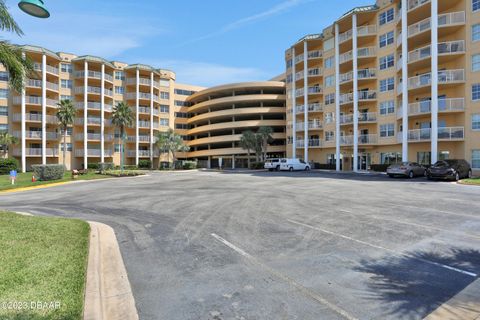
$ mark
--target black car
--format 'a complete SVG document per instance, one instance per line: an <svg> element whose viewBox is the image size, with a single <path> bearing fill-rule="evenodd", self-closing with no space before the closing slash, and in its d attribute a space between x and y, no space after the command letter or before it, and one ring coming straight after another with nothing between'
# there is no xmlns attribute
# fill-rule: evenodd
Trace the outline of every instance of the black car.
<svg viewBox="0 0 480 320"><path fill-rule="evenodd" d="M427 170L427 175L428 179L448 179L457 181L463 178L468 178L472 177L472 170L470 164L466 160L454 159L444 160L438 161Z"/></svg>

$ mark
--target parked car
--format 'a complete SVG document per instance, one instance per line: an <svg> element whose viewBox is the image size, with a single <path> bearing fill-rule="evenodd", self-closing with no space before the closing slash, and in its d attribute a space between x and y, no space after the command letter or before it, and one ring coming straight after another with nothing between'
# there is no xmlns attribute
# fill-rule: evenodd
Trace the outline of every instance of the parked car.
<svg viewBox="0 0 480 320"><path fill-rule="evenodd" d="M402 163L394 164L390 165L387 169L387 174L391 177L402 176L410 178L413 178L417 176L425 176L426 170L423 166L415 162L400 162Z"/></svg>
<svg viewBox="0 0 480 320"><path fill-rule="evenodd" d="M272 170L279 171L280 169L280 158L270 158L265 161L264 168L269 170L270 171L274 171Z"/></svg>
<svg viewBox="0 0 480 320"><path fill-rule="evenodd" d="M301 159L281 159L280 164L280 170L286 171L285 170L291 171L298 170L303 170L307 171L311 169L310 165Z"/></svg>
<svg viewBox="0 0 480 320"><path fill-rule="evenodd" d="M427 170L427 175L428 179L438 179L453 180L457 181L463 178L472 178L472 170L470 164L466 160L460 159L448 159L444 160L438 161Z"/></svg>

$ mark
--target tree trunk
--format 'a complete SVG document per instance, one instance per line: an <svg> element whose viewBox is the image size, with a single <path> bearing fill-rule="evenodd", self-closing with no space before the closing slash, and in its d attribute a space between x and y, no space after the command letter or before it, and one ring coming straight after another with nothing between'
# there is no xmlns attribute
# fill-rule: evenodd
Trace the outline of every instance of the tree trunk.
<svg viewBox="0 0 480 320"><path fill-rule="evenodd" d="M247 158L248 156L247 160L247 164L249 170L250 168L250 149L247 149Z"/></svg>
<svg viewBox="0 0 480 320"><path fill-rule="evenodd" d="M172 151L172 156L173 166L172 164L174 171L176 168L176 160L175 151Z"/></svg>
<svg viewBox="0 0 480 320"><path fill-rule="evenodd" d="M65 169L66 167L66 140L67 128L68 127L64 126L63 143L63 165Z"/></svg>
<svg viewBox="0 0 480 320"><path fill-rule="evenodd" d="M121 138L120 149L120 154L121 158L120 161L121 173L123 173L124 169L124 130L123 125L121 129L121 133L120 140Z"/></svg>

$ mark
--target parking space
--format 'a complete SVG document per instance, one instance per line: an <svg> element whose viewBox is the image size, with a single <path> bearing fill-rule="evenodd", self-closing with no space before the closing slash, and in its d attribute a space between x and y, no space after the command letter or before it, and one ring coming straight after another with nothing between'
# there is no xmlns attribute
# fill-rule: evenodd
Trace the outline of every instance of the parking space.
<svg viewBox="0 0 480 320"><path fill-rule="evenodd" d="M384 175L372 174L361 175L314 171L308 172L204 172L156 173L144 178L78 184L0 196L0 207L34 213L84 218L110 224L116 231L141 319L421 319L477 279L480 272L480 208L478 187L428 181L424 178L410 179L391 179Z"/></svg>

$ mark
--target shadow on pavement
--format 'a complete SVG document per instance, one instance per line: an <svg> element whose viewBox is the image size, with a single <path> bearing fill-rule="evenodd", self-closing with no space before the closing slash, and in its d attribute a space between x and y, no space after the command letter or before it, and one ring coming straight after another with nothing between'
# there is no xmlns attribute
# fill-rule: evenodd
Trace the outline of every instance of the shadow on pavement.
<svg viewBox="0 0 480 320"><path fill-rule="evenodd" d="M417 319L425 317L451 298L457 294L478 278L442 267L420 261L425 260L475 273L480 273L480 251L471 249L452 249L446 254L442 254L430 252L422 252L409 253L408 256L386 258L379 261L372 261L364 260L360 262L360 266L356 267L354 271L371 274L367 285L369 290L365 298L382 303L385 307L384 312L396 319Z"/></svg>

